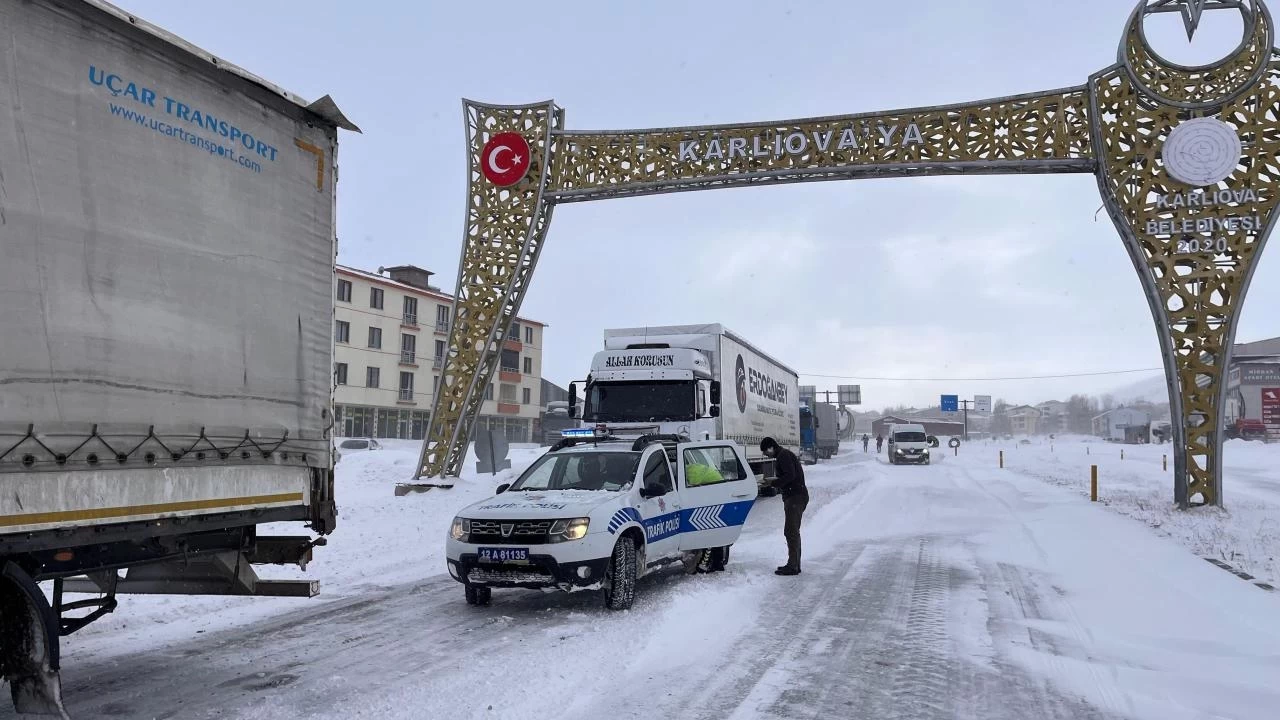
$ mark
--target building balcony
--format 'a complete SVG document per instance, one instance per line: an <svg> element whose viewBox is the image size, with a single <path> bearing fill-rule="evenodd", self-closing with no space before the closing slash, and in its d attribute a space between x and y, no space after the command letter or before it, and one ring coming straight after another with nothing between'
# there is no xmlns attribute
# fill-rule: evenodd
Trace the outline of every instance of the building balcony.
<svg viewBox="0 0 1280 720"><path fill-rule="evenodd" d="M504 340L503 349L519 352L523 352L523 345L519 340L510 338L509 337Z"/></svg>
<svg viewBox="0 0 1280 720"><path fill-rule="evenodd" d="M511 368L501 368L499 374L499 378L500 382L517 383L521 382L521 374L517 369Z"/></svg>
<svg viewBox="0 0 1280 720"><path fill-rule="evenodd" d="M438 321L435 326L435 333L443 335L448 335L451 329L451 323L448 321Z"/></svg>
<svg viewBox="0 0 1280 720"><path fill-rule="evenodd" d="M407 350L402 350L400 356L400 365L407 365L417 367L416 362L416 355L415 351Z"/></svg>
<svg viewBox="0 0 1280 720"><path fill-rule="evenodd" d="M402 327L413 329L418 329L418 322L417 315L413 313L404 313L402 317Z"/></svg>
<svg viewBox="0 0 1280 720"><path fill-rule="evenodd" d="M432 368L436 370L442 369L444 365L445 359L443 356L437 356L433 358Z"/></svg>
<svg viewBox="0 0 1280 720"><path fill-rule="evenodd" d="M416 404L414 399L415 395L414 390L410 388L401 388L398 393L398 404Z"/></svg>
<svg viewBox="0 0 1280 720"><path fill-rule="evenodd" d="M497 411L499 414L514 415L518 415L522 406L517 403L513 403L499 402L497 405Z"/></svg>

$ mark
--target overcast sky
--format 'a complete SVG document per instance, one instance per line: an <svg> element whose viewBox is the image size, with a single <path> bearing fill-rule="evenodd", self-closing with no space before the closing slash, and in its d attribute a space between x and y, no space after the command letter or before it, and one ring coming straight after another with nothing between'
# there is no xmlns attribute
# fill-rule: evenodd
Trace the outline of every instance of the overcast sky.
<svg viewBox="0 0 1280 720"><path fill-rule="evenodd" d="M437 273L440 286L452 292L457 272L466 186L461 97L510 105L552 99L566 109L568 129L613 129L785 119L962 102L1083 84L1090 73L1112 64L1131 3L1125 0L969 0L750 2L742 0L500 2L224 0L216 5L168 0L117 0L127 9L310 100L329 93L365 134L340 137L339 261L371 270L381 265L416 264ZM818 374L890 378L986 378L1160 367L1157 337L1133 267L1105 213L1092 175L871 180L698 192L570 205L558 209L522 315L547 323L544 376L560 385L584 376L605 327L722 322L803 374L802 383L835 388ZM1142 375L1047 381L861 382L866 405L936 404L938 393L991 394L1022 403L1112 389L1142 379ZM1160 49L1176 60L1197 60L1237 38L1241 25L1234 13L1209 12L1190 50L1179 18L1165 15L1152 30ZM1272 250L1258 270L1240 328L1241 341L1280 335L1280 250Z"/></svg>

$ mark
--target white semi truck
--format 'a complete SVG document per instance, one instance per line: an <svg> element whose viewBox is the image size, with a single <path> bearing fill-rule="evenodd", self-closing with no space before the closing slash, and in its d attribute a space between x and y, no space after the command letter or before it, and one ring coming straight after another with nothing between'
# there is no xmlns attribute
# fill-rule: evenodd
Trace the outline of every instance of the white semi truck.
<svg viewBox="0 0 1280 720"><path fill-rule="evenodd" d="M117 609L117 596L129 593L313 596L314 582L260 580L254 564L304 564L335 525L333 458L335 187L337 128L355 129L328 97L310 104L101 0L0 0L5 49L0 54L0 470L0 672L20 713L63 714L58 670L60 638ZM259 525L285 521L284 535L258 534Z"/></svg>
<svg viewBox="0 0 1280 720"><path fill-rule="evenodd" d="M775 477L773 461L760 453L760 441L767 436L795 452L800 448L798 374L720 324L611 329L604 331L604 350L594 355L579 414L576 382L570 389L571 410L585 426L606 425L611 429L687 436L692 440L732 440L744 446L754 475L766 494L770 493L769 482Z"/></svg>

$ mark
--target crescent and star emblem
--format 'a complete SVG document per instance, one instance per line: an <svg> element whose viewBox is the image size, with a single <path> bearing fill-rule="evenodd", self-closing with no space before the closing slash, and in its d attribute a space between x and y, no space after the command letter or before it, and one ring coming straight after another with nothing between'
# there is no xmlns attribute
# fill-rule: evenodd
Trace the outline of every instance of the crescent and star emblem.
<svg viewBox="0 0 1280 720"><path fill-rule="evenodd" d="M530 149L528 143L520 134L512 132L503 132L493 135L483 148L481 154L481 170L486 179L498 187L508 187L521 181L528 172L530 165Z"/></svg>

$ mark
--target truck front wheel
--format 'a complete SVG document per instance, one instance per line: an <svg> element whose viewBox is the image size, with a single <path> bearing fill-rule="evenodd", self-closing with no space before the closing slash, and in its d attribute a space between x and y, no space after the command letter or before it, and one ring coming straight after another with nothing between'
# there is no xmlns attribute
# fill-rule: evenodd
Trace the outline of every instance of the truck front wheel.
<svg viewBox="0 0 1280 720"><path fill-rule="evenodd" d="M616 544L608 567L603 594L606 607L611 610L628 610L633 604L636 592L637 568L637 554L635 544L631 538L623 537Z"/></svg>
<svg viewBox="0 0 1280 720"><path fill-rule="evenodd" d="M491 602L492 589L488 587L468 584L464 586L465 590L465 595L467 604L475 606L488 606Z"/></svg>

